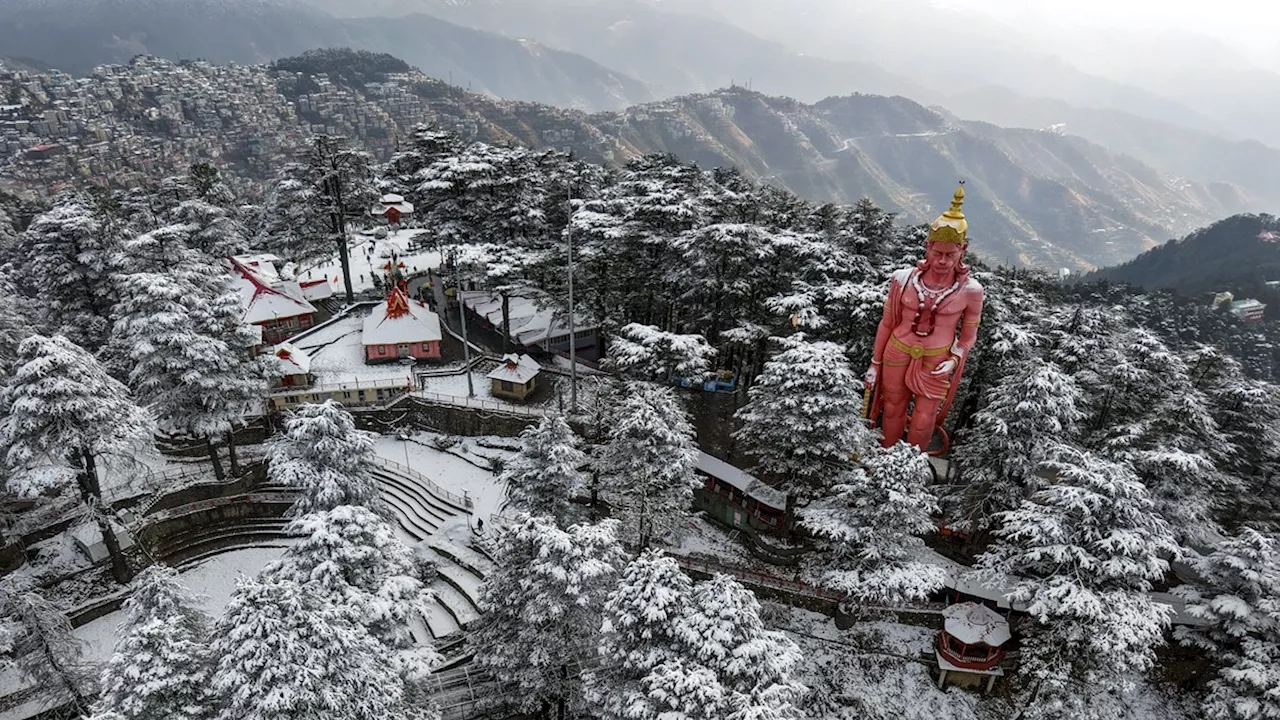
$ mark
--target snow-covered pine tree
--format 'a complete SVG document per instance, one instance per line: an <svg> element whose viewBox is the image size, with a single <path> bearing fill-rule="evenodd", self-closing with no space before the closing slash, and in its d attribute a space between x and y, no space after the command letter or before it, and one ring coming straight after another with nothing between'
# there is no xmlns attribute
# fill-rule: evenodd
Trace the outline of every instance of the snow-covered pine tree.
<svg viewBox="0 0 1280 720"><path fill-rule="evenodd" d="M531 426L521 433L521 450L505 464L500 480L506 484L507 495L513 508L538 516L549 516L560 527L569 527L578 515L571 499L586 487L586 479L582 469L586 462L586 455L578 448L579 442L571 427L561 415L546 416L535 426Z"/></svg>
<svg viewBox="0 0 1280 720"><path fill-rule="evenodd" d="M1189 361L1193 377L1211 404L1211 411L1226 443L1212 447L1214 464L1223 472L1242 481L1246 490L1224 497L1230 517L1250 517L1259 512L1273 512L1280 508L1280 499L1276 492L1276 479L1280 477L1280 388L1271 382L1245 377L1241 363L1212 346L1200 345L1194 348Z"/></svg>
<svg viewBox="0 0 1280 720"><path fill-rule="evenodd" d="M1186 602L1186 613L1205 622L1202 626L1182 625L1175 628L1175 636L1181 643L1209 652L1219 666L1218 676L1210 682L1210 692L1201 705L1204 717L1214 720L1256 720L1280 718L1280 540L1246 527L1216 546L1209 555L1194 558L1192 564L1199 576L1197 586L1181 586L1175 590Z"/></svg>
<svg viewBox="0 0 1280 720"><path fill-rule="evenodd" d="M779 292L786 273L778 273L780 257L792 248L791 234L745 223L716 223L687 231L674 240L673 248L681 257L678 285L684 289L679 298L691 325L701 330L711 343L718 345L722 331L747 323L764 324L769 318L761 315L764 307L761 301Z"/></svg>
<svg viewBox="0 0 1280 720"><path fill-rule="evenodd" d="M1085 400L1073 377L1065 373L1053 362L1033 356L1014 364L1012 371L1000 378L987 394L985 406L975 414L973 422L953 451L951 461L959 467L964 484L957 493L954 526L972 533L989 531L994 515L1017 507L1045 482L1036 475L1053 442L1071 443L1079 437L1079 422L1085 417L1080 409Z"/></svg>
<svg viewBox="0 0 1280 720"><path fill-rule="evenodd" d="M216 444L244 423L245 415L262 402L266 387L263 362L246 351L255 343L250 328L241 321L242 307L236 291L192 279L192 273L181 270L173 273L135 273L118 276L122 298L114 331L113 346L127 353L129 381L143 401L149 403L162 429L173 434L204 439L217 479L225 477ZM213 278L225 281L226 273L215 273ZM231 471L236 472L234 451Z"/></svg>
<svg viewBox="0 0 1280 720"><path fill-rule="evenodd" d="M246 229L237 217L228 209L204 200L190 199L179 204L168 216L171 221L185 225L189 231L188 246L211 258L221 259L244 252L248 245Z"/></svg>
<svg viewBox="0 0 1280 720"><path fill-rule="evenodd" d="M1021 671L1030 690L1022 700L1026 717L1099 719L1117 717L1116 700L1134 676L1149 669L1169 621L1168 609L1150 599L1151 582L1163 575L1177 549L1171 529L1157 512L1146 490L1127 466L1073 447L1058 445L1044 465L1050 483L1017 508L1000 515L996 542L979 559L980 574L1017 579L1009 595L1012 602L1025 604L1032 621L1023 630Z"/></svg>
<svg viewBox="0 0 1280 720"><path fill-rule="evenodd" d="M323 261L337 254L341 264L347 303L354 302L347 232L348 217L363 215L378 200L371 158L368 154L352 148L345 138L317 134L296 162L282 167L268 198L267 214L270 219L264 244L281 256L303 265Z"/></svg>
<svg viewBox="0 0 1280 720"><path fill-rule="evenodd" d="M88 713L95 690L92 672L82 660L83 643L75 637L65 611L47 600L27 577L11 574L0 580L0 668L11 664L24 677L47 692L56 694L61 702L71 702L80 713Z"/></svg>
<svg viewBox="0 0 1280 720"><path fill-rule="evenodd" d="M763 372L748 391L749 403L736 413L743 425L733 434L738 446L758 459L756 467L763 474L780 482L787 495L788 524L793 520L794 507L798 499L812 499L828 486L841 466L853 455L863 453L872 445L872 437L861 417L862 384L845 359L843 347L830 342L808 342L801 333L780 340L782 350L765 364Z"/></svg>
<svg viewBox="0 0 1280 720"><path fill-rule="evenodd" d="M680 402L671 389L646 383L631 383L609 430L607 443L600 459L600 470L605 479L607 494L623 521L624 535L638 547L645 548L654 540L664 540L674 535L692 503L693 491L699 485L694 473L697 450L693 440L694 431Z"/></svg>
<svg viewBox="0 0 1280 720"><path fill-rule="evenodd" d="M210 651L217 664L209 683L219 709L217 720L403 720L405 688L384 645L371 636L361 624L352 621L350 610L312 601L310 591L289 580L241 580L222 616L213 629Z"/></svg>
<svg viewBox="0 0 1280 720"><path fill-rule="evenodd" d="M581 681L577 668L569 667L574 659L593 654L601 621L601 609L626 559L617 539L617 521L608 520L596 525L574 525L562 531L550 519L521 514L500 528L494 543L495 568L481 587L482 624L470 638L478 663L492 671L499 681L512 686L522 712L539 712L548 717L552 706L558 706L557 717L563 717L566 707L577 707L581 701Z"/></svg>
<svg viewBox="0 0 1280 720"><path fill-rule="evenodd" d="M70 468L83 503L92 511L112 560L112 573L119 583L129 582L130 571L105 512L97 470L97 459L106 454L130 456L140 446L152 442L152 420L130 400L126 387L108 375L101 365L85 350L59 334L52 337L34 335L20 344L15 372L4 392L4 408L7 414L0 423L0 443L5 447L10 489L22 495L36 495L50 490L49 483L68 480L65 476L39 471L51 466Z"/></svg>
<svg viewBox="0 0 1280 720"><path fill-rule="evenodd" d="M874 605L890 604L922 599L941 586L945 578L942 568L913 559L924 544L920 536L935 530L930 514L936 511L936 499L926 487L931 475L926 457L914 446L900 442L889 449L876 448L863 458L862 465L841 475L830 497L815 501L807 510L800 524L814 534L829 559L821 582L832 589L845 593L856 603Z"/></svg>
<svg viewBox="0 0 1280 720"><path fill-rule="evenodd" d="M771 718L777 720L797 720L804 715L795 704L807 690L793 676L801 659L800 648L782 632L767 630L760 618L761 605L754 594L728 575L718 574L708 580L697 584L692 594L689 613L683 622L685 642L691 645L693 659L712 671L723 688L729 713L725 717L738 720Z"/></svg>
<svg viewBox="0 0 1280 720"><path fill-rule="evenodd" d="M356 429L353 417L337 403L331 400L324 403L303 405L294 411L285 419L283 432L271 439L268 477L272 483L300 488L301 495L290 510L292 518L345 505L360 505L372 509L385 517L388 513L370 469L374 456L373 442L369 434Z"/></svg>
<svg viewBox="0 0 1280 720"><path fill-rule="evenodd" d="M133 592L125 604L126 618L120 630L114 653L102 671L100 679L101 695L94 707L96 713L114 712L124 720L150 720L157 717L172 720L205 720L212 712L208 695L209 661L204 649L208 640L209 618L195 606L195 598L181 583L174 569L154 564L140 573L132 583Z"/></svg>
<svg viewBox="0 0 1280 720"><path fill-rule="evenodd" d="M658 551L648 550L628 565L604 606L604 616L599 644L600 668L584 673L584 695L592 710L606 720L656 720L668 718L710 719L723 716L724 694L714 673L692 658L683 637L685 620L690 611L692 583L675 561Z"/></svg>
<svg viewBox="0 0 1280 720"><path fill-rule="evenodd" d="M17 349L21 341L35 332L35 320L37 313L31 301L19 292L12 278L10 266L0 267L0 367L10 368L17 354Z"/></svg>
<svg viewBox="0 0 1280 720"><path fill-rule="evenodd" d="M316 191L309 198L315 202L308 210L327 219L329 223L329 235L337 252L342 270L347 304L354 302L347 233L348 216L362 216L377 202L377 195L371 157L366 153L352 148L345 138L323 135L313 137L305 155L306 169L306 182Z"/></svg>
<svg viewBox="0 0 1280 720"><path fill-rule="evenodd" d="M1157 510L1170 524L1181 542L1201 542L1220 534L1216 516L1239 487L1239 481L1224 474L1214 463L1214 457L1229 453L1229 444L1213 417L1211 405L1201 388L1192 379L1186 362L1154 334L1142 329L1129 329L1118 336L1120 359L1107 372L1110 380L1100 412L1091 419L1089 443L1108 452L1110 456L1130 464L1156 504Z"/></svg>
<svg viewBox="0 0 1280 720"><path fill-rule="evenodd" d="M287 535L298 538L279 560L265 567L260 576L262 580L295 582L308 588L310 602L333 605L336 609L349 613L351 621L361 624L376 639L391 649L406 650L413 641L408 629L409 617L415 613L423 613L429 597L423 583L433 578L433 567L418 558L399 540L386 520L365 507L345 505L296 518L286 528Z"/></svg>
<svg viewBox="0 0 1280 720"><path fill-rule="evenodd" d="M261 231L255 243L259 248L301 265L311 265L322 262L331 257L336 241L332 234L329 218L325 214L315 212L315 208L321 203L316 188L309 183L307 166L302 163L287 163L280 168L266 194Z"/></svg>
<svg viewBox="0 0 1280 720"><path fill-rule="evenodd" d="M608 362L619 372L645 380L665 382L674 377L688 378L699 381L709 374L716 352L702 335L664 332L655 326L630 323L620 329L619 334L610 341Z"/></svg>
<svg viewBox="0 0 1280 720"><path fill-rule="evenodd" d="M427 207L428 198L418 192L418 186L423 181L422 172L436 162L462 153L464 144L456 134L420 124L414 127L408 142L403 149L393 155L383 172L384 181L388 183L388 190L400 194L415 205L415 210Z"/></svg>
<svg viewBox="0 0 1280 720"><path fill-rule="evenodd" d="M52 209L36 217L21 237L19 263L21 276L34 292L46 314L45 322L48 327L88 347L99 347L105 340L110 328L111 309L114 303L115 289L111 276L117 256L119 239L108 223L104 222L91 201L82 197L61 197Z"/></svg>

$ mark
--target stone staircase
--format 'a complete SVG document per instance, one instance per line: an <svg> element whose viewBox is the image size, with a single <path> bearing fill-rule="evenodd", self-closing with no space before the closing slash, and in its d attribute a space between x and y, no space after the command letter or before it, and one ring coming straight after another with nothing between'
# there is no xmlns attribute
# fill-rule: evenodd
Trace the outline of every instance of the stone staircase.
<svg viewBox="0 0 1280 720"><path fill-rule="evenodd" d="M380 485L382 498L392 509L396 522L396 532L406 544L416 547L437 564L438 578L429 585L437 597L424 623L414 628L415 635L422 641L438 643L454 640L479 619L479 586L484 576L492 566L491 561L465 545L469 535L466 510L432 492L406 475L387 468L375 468L373 473ZM423 629L430 637L422 637Z"/></svg>

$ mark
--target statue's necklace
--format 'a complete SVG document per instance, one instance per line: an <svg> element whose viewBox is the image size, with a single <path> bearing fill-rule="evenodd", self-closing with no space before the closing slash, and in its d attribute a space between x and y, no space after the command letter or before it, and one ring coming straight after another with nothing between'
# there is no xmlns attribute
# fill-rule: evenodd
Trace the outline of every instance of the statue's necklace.
<svg viewBox="0 0 1280 720"><path fill-rule="evenodd" d="M910 330L918 337L927 337L933 330L939 307L944 300L959 289L960 281L958 277L948 288L935 290L926 288L920 280L921 273L915 273L912 278L912 285L917 294L918 302ZM921 332L918 328L922 314L926 305L926 299L931 301L929 312L928 330Z"/></svg>

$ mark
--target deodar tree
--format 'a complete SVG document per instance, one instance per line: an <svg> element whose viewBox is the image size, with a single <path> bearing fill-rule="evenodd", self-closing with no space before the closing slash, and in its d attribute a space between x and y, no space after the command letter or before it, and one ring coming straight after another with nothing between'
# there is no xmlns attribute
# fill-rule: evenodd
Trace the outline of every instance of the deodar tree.
<svg viewBox="0 0 1280 720"><path fill-rule="evenodd" d="M1102 719L1115 716L1117 699L1137 675L1151 668L1169 622L1168 610L1150 598L1151 582L1163 576L1178 548L1169 525L1156 513L1155 504L1129 467L1075 448L1057 445L1043 468L1050 482L1015 509L1000 515L996 541L978 561L983 574L1015 579L1009 601L1024 604L1033 622L1023 630L1021 673L1029 690L1021 700L1027 717Z"/></svg>
<svg viewBox="0 0 1280 720"><path fill-rule="evenodd" d="M777 479L787 494L787 517L790 524L798 500L810 500L820 494L853 455L864 452L871 444L871 436L861 418L862 384L848 364L841 346L826 341L808 342L801 334L780 340L783 349L765 364L764 371L748 391L749 403L736 413L742 424L733 436L739 446L757 458L757 468L767 477Z"/></svg>
<svg viewBox="0 0 1280 720"><path fill-rule="evenodd" d="M134 578L132 595L125 603L126 618L120 629L115 651L101 673L101 697L93 709L98 713L115 713L124 720L149 720L154 717L172 720L205 720L212 710L208 689L209 661L206 651L210 620L196 607L194 596L181 584L175 570L155 564Z"/></svg>
<svg viewBox="0 0 1280 720"><path fill-rule="evenodd" d="M84 505L92 512L111 558L113 575L120 583L128 582L131 573L110 524L97 471L99 459L106 455L129 456L142 445L150 443L153 432L151 419L130 400L126 387L108 375L102 366L85 350L64 337L35 335L23 341L19 347L15 373L4 392L5 418L0 423L0 441L6 449L5 461L10 473L10 487L21 494L37 495L74 478ZM56 470L69 470L69 476Z"/></svg>

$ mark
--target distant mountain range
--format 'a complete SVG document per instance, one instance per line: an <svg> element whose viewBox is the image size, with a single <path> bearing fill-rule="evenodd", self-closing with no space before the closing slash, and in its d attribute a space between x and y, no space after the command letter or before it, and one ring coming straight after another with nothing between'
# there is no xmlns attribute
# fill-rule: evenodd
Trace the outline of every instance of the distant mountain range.
<svg viewBox="0 0 1280 720"><path fill-rule="evenodd" d="M399 18L339 18L290 0L6 0L0 3L0 52L81 76L99 64L124 64L139 53L171 59L203 59L217 63L259 64L319 47L349 47L393 54L429 74L475 92L592 110L621 108L656 97L645 84L574 53L551 48L531 40L518 41L423 15Z"/></svg>
<svg viewBox="0 0 1280 720"><path fill-rule="evenodd" d="M1193 228L1257 205L1257 201L1239 187L1219 183L1205 184L1169 177L1134 159L1114 153L1080 138L1051 132L1007 129L984 123L956 121L905 98L859 95L828 99L812 105L737 88L691 96L583 118L596 132L615 138L621 155L666 151L708 167L734 165L753 177L784 186L814 201L847 202L865 196L911 220L925 221L943 209L958 178L968 179L966 213L970 219L975 251L995 260L1053 267L1088 268L1118 263Z"/></svg>
<svg viewBox="0 0 1280 720"><path fill-rule="evenodd" d="M1266 298L1271 302L1280 301L1277 290L1266 285L1268 281L1280 281L1280 220L1273 216L1248 214L1230 217L1196 231L1183 238L1153 249L1119 266L1106 268L1091 274L1089 278L1122 282L1150 289L1171 289L1189 297L1228 290L1240 297L1248 296Z"/></svg>

